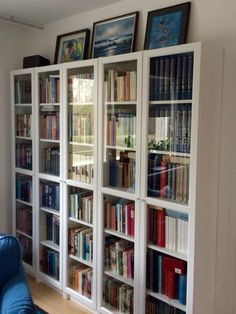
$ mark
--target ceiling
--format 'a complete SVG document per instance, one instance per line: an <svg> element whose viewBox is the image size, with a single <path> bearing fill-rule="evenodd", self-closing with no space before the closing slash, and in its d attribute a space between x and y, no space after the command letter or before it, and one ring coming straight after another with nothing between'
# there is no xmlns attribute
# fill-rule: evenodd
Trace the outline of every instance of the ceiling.
<svg viewBox="0 0 236 314"><path fill-rule="evenodd" d="M13 22L19 22L27 24L27 23L32 26L43 26L48 23L78 14L112 4L122 0L0 0L0 20L10 20Z"/></svg>

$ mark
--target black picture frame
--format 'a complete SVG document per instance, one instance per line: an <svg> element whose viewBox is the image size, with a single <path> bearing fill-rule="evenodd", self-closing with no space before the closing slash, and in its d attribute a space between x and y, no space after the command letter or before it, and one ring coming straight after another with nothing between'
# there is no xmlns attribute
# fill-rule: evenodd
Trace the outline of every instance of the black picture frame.
<svg viewBox="0 0 236 314"><path fill-rule="evenodd" d="M90 30L88 29L84 29L76 31L75 31L68 33L62 34L57 36L56 46L54 60L54 64L73 61L82 60L87 59L88 55L89 39L90 34ZM68 51L65 50L68 49Z"/></svg>
<svg viewBox="0 0 236 314"><path fill-rule="evenodd" d="M181 4L152 11L148 12L148 14L146 30L144 46L144 49L153 49L182 44L186 42L187 33L189 21L191 2L187 2Z"/></svg>
<svg viewBox="0 0 236 314"><path fill-rule="evenodd" d="M131 13L95 22L93 25L93 32L91 50L90 57L94 58L115 55L126 53L134 52L137 28L137 24L139 12L137 11Z"/></svg>

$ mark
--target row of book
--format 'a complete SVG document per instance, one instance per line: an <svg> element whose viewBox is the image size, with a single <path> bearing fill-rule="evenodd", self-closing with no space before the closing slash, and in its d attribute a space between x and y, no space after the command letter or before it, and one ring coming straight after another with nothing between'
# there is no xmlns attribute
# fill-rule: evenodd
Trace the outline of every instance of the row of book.
<svg viewBox="0 0 236 314"><path fill-rule="evenodd" d="M18 174L16 177L16 199L19 200L21 200L30 203L32 202L32 178L28 176L20 175Z"/></svg>
<svg viewBox="0 0 236 314"><path fill-rule="evenodd" d="M59 175L60 171L60 151L59 147L50 147L46 148L43 148L42 153L42 171L45 173L55 175Z"/></svg>
<svg viewBox="0 0 236 314"><path fill-rule="evenodd" d="M53 277L57 280L59 280L59 252L56 251L44 246L42 246L41 251L40 266L40 270L45 273L49 276Z"/></svg>
<svg viewBox="0 0 236 314"><path fill-rule="evenodd" d="M135 206L133 202L125 201L121 199L116 202L106 202L104 205L104 226L105 228L120 232L133 237L134 236L135 218Z"/></svg>
<svg viewBox="0 0 236 314"><path fill-rule="evenodd" d="M40 99L40 103L59 103L60 95L60 82L59 75L51 75L48 77L41 77L39 81L39 87Z"/></svg>
<svg viewBox="0 0 236 314"><path fill-rule="evenodd" d="M149 149L158 150L164 150L177 152L190 153L191 141L191 104L176 104L173 109L172 105L167 104L165 105L150 106L148 125L148 131Z"/></svg>
<svg viewBox="0 0 236 314"><path fill-rule="evenodd" d="M186 54L181 54L165 56L151 59L150 70L150 100L160 100L183 99L192 99L193 71L193 53L184 53Z"/></svg>
<svg viewBox="0 0 236 314"><path fill-rule="evenodd" d="M20 243L22 255L22 260L27 263L27 264L32 265L33 256L32 251L32 240L29 238L21 234L17 233L16 235Z"/></svg>
<svg viewBox="0 0 236 314"><path fill-rule="evenodd" d="M77 227L69 229L69 251L71 255L78 257L84 260L92 263L93 259L93 230L94 229L83 226L79 226L81 227Z"/></svg>
<svg viewBox="0 0 236 314"><path fill-rule="evenodd" d="M69 103L91 103L93 102L94 94L94 74L92 73L83 73L75 75L70 75L68 79L68 99Z"/></svg>
<svg viewBox="0 0 236 314"><path fill-rule="evenodd" d="M31 137L31 127L32 115L30 114L24 113L26 114L17 114L16 117L16 136L25 137Z"/></svg>
<svg viewBox="0 0 236 314"><path fill-rule="evenodd" d="M32 144L22 143L16 143L16 167L32 170Z"/></svg>
<svg viewBox="0 0 236 314"><path fill-rule="evenodd" d="M51 241L56 244L59 245L60 245L60 218L54 215L50 214L46 214L45 217L46 235L46 240Z"/></svg>
<svg viewBox="0 0 236 314"><path fill-rule="evenodd" d="M80 113L69 113L68 116L69 128L68 133L69 137L69 141L83 143L90 144L88 143L93 143L94 125L93 113L84 113L78 112Z"/></svg>
<svg viewBox="0 0 236 314"><path fill-rule="evenodd" d="M46 181L41 181L40 185L41 189L41 206L44 207L52 209L58 211L60 210L60 188L59 184L54 183Z"/></svg>
<svg viewBox="0 0 236 314"><path fill-rule="evenodd" d="M126 240L111 236L106 236L105 239L105 253L104 266L105 270L110 270L121 276L128 278L134 278L134 247L132 242Z"/></svg>
<svg viewBox="0 0 236 314"><path fill-rule="evenodd" d="M136 71L117 71L113 69L111 69L106 72L104 84L104 91L105 95L104 99L107 101L135 101L136 99L137 88L136 86L137 84Z"/></svg>
<svg viewBox="0 0 236 314"><path fill-rule="evenodd" d="M171 299L177 299L181 304L185 305L186 303L187 273L187 262L179 259L162 254L156 251L148 249L147 252L146 282L146 288L156 293L159 293L165 295Z"/></svg>
<svg viewBox="0 0 236 314"><path fill-rule="evenodd" d="M168 156L150 152L148 160L148 196L157 197L173 200L182 203L187 203L189 198L189 158L187 158L176 156Z"/></svg>
<svg viewBox="0 0 236 314"><path fill-rule="evenodd" d="M28 79L17 79L16 78L14 88L15 86L15 104L30 104L31 102L31 80L30 78Z"/></svg>
<svg viewBox="0 0 236 314"><path fill-rule="evenodd" d="M93 222L93 193L90 191L83 191L81 192L75 192L69 195L69 213L70 217L75 219L77 220L81 220L88 223L92 224Z"/></svg>
<svg viewBox="0 0 236 314"><path fill-rule="evenodd" d="M170 250L175 251L182 254L187 254L188 246L188 215L184 213L177 212L169 209L157 208L149 208L148 215L148 238L150 242L161 247L164 247Z"/></svg>
<svg viewBox="0 0 236 314"><path fill-rule="evenodd" d="M40 119L41 131L41 135L40 133L41 138L46 139L59 140L60 136L60 126L59 121L60 115L59 111L49 112L41 113Z"/></svg>
<svg viewBox="0 0 236 314"><path fill-rule="evenodd" d="M130 286L121 282L106 277L104 278L103 287L103 299L105 303L105 308L107 303L108 304L110 305L114 308L120 313L133 314L133 303L134 295L133 288Z"/></svg>
<svg viewBox="0 0 236 314"><path fill-rule="evenodd" d="M146 299L146 314L185 314L185 312L166 303L151 296L148 296Z"/></svg>
<svg viewBox="0 0 236 314"><path fill-rule="evenodd" d="M116 155L115 157L112 152L110 155L110 160L108 160L108 185L113 187L122 188L129 188L133 190L134 189L135 179L135 154L132 152L126 151L122 151L118 154L120 155L119 159L116 159Z"/></svg>
<svg viewBox="0 0 236 314"><path fill-rule="evenodd" d="M93 154L91 155L92 152L89 151L88 154L82 153L73 152L69 153L69 178L73 180L75 180L86 183L92 183L93 181L94 164L93 163Z"/></svg>
<svg viewBox="0 0 236 314"><path fill-rule="evenodd" d="M109 114L107 117L107 145L118 146L131 147L135 147L136 129L136 115L133 113L118 113L114 114Z"/></svg>
<svg viewBox="0 0 236 314"><path fill-rule="evenodd" d="M21 231L29 235L30 236L32 236L32 208L26 207L18 207L16 213L16 228L20 231Z"/></svg>
<svg viewBox="0 0 236 314"><path fill-rule="evenodd" d="M75 263L77 264L71 264L69 270L69 279L71 288L76 291L80 294L90 299L91 299L92 291L93 272L91 268L80 263Z"/></svg>

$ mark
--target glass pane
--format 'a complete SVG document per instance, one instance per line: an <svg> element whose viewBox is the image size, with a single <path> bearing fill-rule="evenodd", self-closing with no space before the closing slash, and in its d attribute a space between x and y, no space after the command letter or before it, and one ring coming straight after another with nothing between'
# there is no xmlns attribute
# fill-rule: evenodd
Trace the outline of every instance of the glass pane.
<svg viewBox="0 0 236 314"><path fill-rule="evenodd" d="M51 277L52 277L57 280L59 280L59 252L56 251L46 246L42 245L40 247L40 271Z"/></svg>
<svg viewBox="0 0 236 314"><path fill-rule="evenodd" d="M60 211L60 188L59 183L55 183L50 181L41 180L40 183L40 207L52 210L58 212Z"/></svg>
<svg viewBox="0 0 236 314"><path fill-rule="evenodd" d="M136 148L136 119L137 111L136 107L137 89L137 79L136 77L137 61L129 61L125 62L105 65L104 82L104 154L103 158L104 162L104 186L109 186L121 190L125 190L133 193L135 189L135 170Z"/></svg>
<svg viewBox="0 0 236 314"><path fill-rule="evenodd" d="M153 58L150 61L150 96L148 126L148 196L162 198L182 203L188 203L189 197L189 174L191 143L192 103L191 104L192 90L193 53L187 53L183 54L173 55L163 57Z"/></svg>
<svg viewBox="0 0 236 314"><path fill-rule="evenodd" d="M86 67L68 70L68 151L69 155L68 162L68 177L73 180L88 183L93 183L94 162L93 158L94 154L94 94L94 71L93 67Z"/></svg>
<svg viewBox="0 0 236 314"><path fill-rule="evenodd" d="M147 296L146 301L146 314L155 313L172 313L185 314L186 312L166 303L151 296Z"/></svg>
<svg viewBox="0 0 236 314"><path fill-rule="evenodd" d="M24 75L18 75L14 77L15 103L16 104L29 104L32 102L31 89L31 74L26 74Z"/></svg>
<svg viewBox="0 0 236 314"><path fill-rule="evenodd" d="M22 256L22 260L26 263L32 266L33 262L32 245L32 239L29 238L25 236L24 235L17 232L16 235L19 241L21 246Z"/></svg>

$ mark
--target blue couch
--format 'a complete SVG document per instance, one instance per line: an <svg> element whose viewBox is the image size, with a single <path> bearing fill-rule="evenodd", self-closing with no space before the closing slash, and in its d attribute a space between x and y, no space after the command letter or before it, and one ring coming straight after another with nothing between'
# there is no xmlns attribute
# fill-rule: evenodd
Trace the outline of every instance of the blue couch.
<svg viewBox="0 0 236 314"><path fill-rule="evenodd" d="M0 234L0 314L29 314L36 313L30 292L26 279L21 259L21 251L20 246L18 241L15 237L8 235Z"/></svg>

